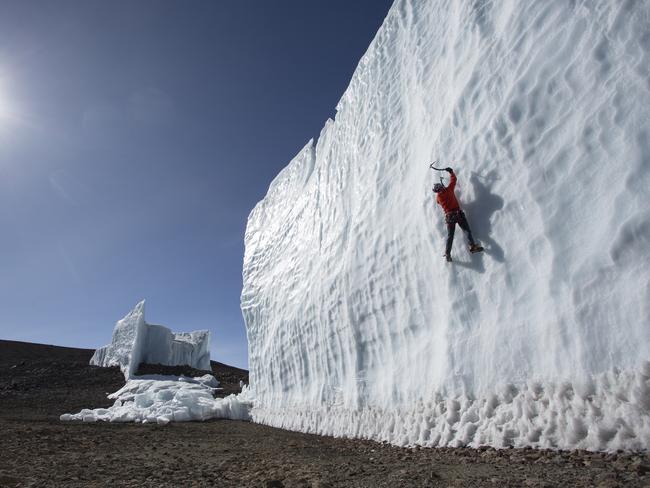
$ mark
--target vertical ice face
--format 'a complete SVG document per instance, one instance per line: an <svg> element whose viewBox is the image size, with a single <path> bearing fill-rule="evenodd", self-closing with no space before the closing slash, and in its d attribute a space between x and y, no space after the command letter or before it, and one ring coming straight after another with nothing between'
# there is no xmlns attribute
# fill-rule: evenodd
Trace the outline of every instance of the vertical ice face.
<svg viewBox="0 0 650 488"><path fill-rule="evenodd" d="M117 322L113 331L111 343L96 350L90 361L90 364L104 367L115 366L119 365L126 379L134 375L139 365L143 359L143 352L146 346L147 326L144 319L144 308L145 304L144 300L137 304L135 308L122 319Z"/></svg>
<svg viewBox="0 0 650 488"><path fill-rule="evenodd" d="M153 364L176 365L189 365L201 370L210 370L210 359L209 346L210 338L209 331L202 330L185 333L173 333L170 329L159 325L147 324L146 345L143 352L144 358L142 362Z"/></svg>
<svg viewBox="0 0 650 488"><path fill-rule="evenodd" d="M111 343L96 350L89 364L106 367L119 365L127 380L135 374L140 363L145 363L169 365L188 365L197 369L210 370L210 355L209 351L210 333L206 330L195 331L188 333L172 333L168 328L158 325L146 324L144 316L145 301L141 301L129 314L115 324Z"/></svg>
<svg viewBox="0 0 650 488"><path fill-rule="evenodd" d="M326 434L367 437L402 444L443 445L481 444L603 449L650 447L650 328L650 3L619 0L519 2L397 0L357 69L338 106L336 119L326 123L315 145L311 141L273 181L265 198L253 209L247 225L242 308L248 330L251 383L258 397L253 419L276 426ZM427 163L437 158L458 170L457 194L478 240L486 246L485 254L469 256L462 233L457 231L453 265L442 260L446 230L430 189L435 179Z"/></svg>

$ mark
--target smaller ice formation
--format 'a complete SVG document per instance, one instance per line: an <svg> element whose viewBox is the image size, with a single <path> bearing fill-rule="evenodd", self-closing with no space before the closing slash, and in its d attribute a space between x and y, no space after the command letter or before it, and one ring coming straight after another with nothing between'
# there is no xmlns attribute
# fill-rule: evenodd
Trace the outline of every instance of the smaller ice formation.
<svg viewBox="0 0 650 488"><path fill-rule="evenodd" d="M212 398L218 382L213 376L209 375L194 378L151 375L128 380L125 386L107 397L116 401L110 408L84 409L76 414L64 414L59 417L61 421L79 420L85 422L107 421L112 422L126 422L166 424L172 421L201 421L213 418L226 418L236 420L250 420L249 411L252 404L252 393L246 388L238 395L230 395L224 398Z"/></svg>
<svg viewBox="0 0 650 488"><path fill-rule="evenodd" d="M209 349L210 333L206 330L195 331L188 333L173 333L166 327L146 323L144 315L145 303L143 299L129 314L115 324L111 343L96 350L89 364L106 367L119 365L127 381L133 376L142 362L172 366L181 365L187 365L197 369L210 370L210 356Z"/></svg>
<svg viewBox="0 0 650 488"><path fill-rule="evenodd" d="M141 362L171 366L185 365L204 370L210 370L209 331L204 330L187 333L173 333L166 327L146 323L144 315L144 300L126 316L116 323L111 343L95 351L90 364L106 367L119 365L127 381L122 388L107 397L115 401L110 408L84 409L75 415L67 413L60 416L61 421L80 420L86 422L106 421L115 422L133 422L167 424L172 421L191 421L224 418L239 420L250 420L249 410L252 406L253 396L249 388L243 387L242 393L224 398L213 398L219 383L212 375L190 378L186 377L154 375L134 376Z"/></svg>

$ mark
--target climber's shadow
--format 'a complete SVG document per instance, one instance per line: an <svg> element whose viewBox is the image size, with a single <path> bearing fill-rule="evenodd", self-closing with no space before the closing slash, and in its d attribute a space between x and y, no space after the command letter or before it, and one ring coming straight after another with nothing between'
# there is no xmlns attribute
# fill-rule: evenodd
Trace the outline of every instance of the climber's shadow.
<svg viewBox="0 0 650 488"><path fill-rule="evenodd" d="M493 214L504 207L504 200L499 196L491 192L491 187L497 179L496 173L492 171L485 176L481 176L476 173L472 173L470 180L474 190L475 197L473 201L468 203L464 203L463 207L467 216L474 238L485 247L485 253L489 255L499 262L505 262L504 252L500 245L492 238L492 228L491 219Z"/></svg>

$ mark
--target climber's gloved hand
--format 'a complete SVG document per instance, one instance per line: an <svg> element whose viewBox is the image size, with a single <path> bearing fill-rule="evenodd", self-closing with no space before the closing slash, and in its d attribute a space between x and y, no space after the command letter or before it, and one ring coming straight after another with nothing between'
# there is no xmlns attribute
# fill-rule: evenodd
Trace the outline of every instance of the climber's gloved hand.
<svg viewBox="0 0 650 488"><path fill-rule="evenodd" d="M448 173L452 173L454 172L452 168L451 167L447 167L446 169L445 167L445 171L450 172Z"/></svg>

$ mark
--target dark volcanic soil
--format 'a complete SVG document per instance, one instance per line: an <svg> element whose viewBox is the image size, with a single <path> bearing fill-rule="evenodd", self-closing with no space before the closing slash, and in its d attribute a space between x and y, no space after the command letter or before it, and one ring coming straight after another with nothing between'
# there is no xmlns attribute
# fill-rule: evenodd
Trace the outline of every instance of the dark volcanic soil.
<svg viewBox="0 0 650 488"><path fill-rule="evenodd" d="M0 487L36 486L59 487L105 486L234 487L314 487L345 486L357 487L456 486L538 487L573 486L625 487L650 486L650 461L645 454L599 454L510 449L403 449L366 441L338 439L289 432L250 423L224 420L159 425L62 423L57 420L61 413L78 411L82 408L108 406L106 395L122 386L123 380L118 368L98 368L87 365L93 351L6 341L0 341ZM245 371L214 362L213 373L229 391L236 391ZM159 368L144 365L142 372L159 372Z"/></svg>

